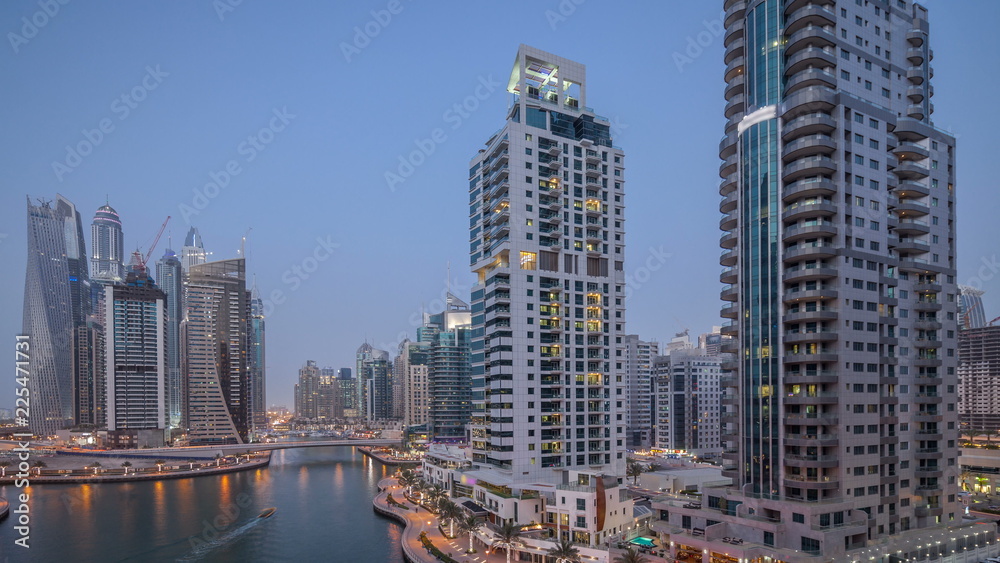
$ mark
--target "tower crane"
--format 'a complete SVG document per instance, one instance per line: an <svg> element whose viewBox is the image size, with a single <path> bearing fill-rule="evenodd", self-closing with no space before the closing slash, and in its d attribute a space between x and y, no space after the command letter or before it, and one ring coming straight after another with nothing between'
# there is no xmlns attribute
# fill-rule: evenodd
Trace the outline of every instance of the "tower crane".
<svg viewBox="0 0 1000 563"><path fill-rule="evenodd" d="M136 272L137 273L144 273L146 270L146 265L152 254L168 223L172 216L167 216L153 240L153 241L145 255L142 254L138 248L133 253L131 261L131 265Z"/></svg>

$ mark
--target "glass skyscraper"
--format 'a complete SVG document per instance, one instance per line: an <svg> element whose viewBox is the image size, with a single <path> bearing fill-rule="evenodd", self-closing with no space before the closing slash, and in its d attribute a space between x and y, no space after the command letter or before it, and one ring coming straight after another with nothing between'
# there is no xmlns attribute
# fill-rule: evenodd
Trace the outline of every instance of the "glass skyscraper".
<svg viewBox="0 0 1000 563"><path fill-rule="evenodd" d="M184 313L183 296L183 275L180 261L174 251L168 248L156 265L156 281L166 297L166 343L167 399L170 428L180 428L183 423L184 402L183 385L181 370L180 324Z"/></svg>
<svg viewBox="0 0 1000 563"><path fill-rule="evenodd" d="M124 257L124 245L122 223L117 211L106 203L98 209L91 224L91 269L94 279L106 282L122 282L125 276Z"/></svg>

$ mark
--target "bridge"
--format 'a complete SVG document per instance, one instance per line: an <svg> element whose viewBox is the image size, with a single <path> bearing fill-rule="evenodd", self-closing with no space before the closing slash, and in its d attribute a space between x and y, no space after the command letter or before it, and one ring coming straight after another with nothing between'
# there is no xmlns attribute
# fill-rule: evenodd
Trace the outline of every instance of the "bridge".
<svg viewBox="0 0 1000 563"><path fill-rule="evenodd" d="M221 445L173 447L117 450L76 450L56 449L57 453L67 455L79 455L131 458L194 459L214 459L217 455L222 457L258 451L271 451L283 449L324 447L391 446L401 446L401 439L340 439L321 441L296 441L265 443L229 444ZM0 440L0 449L7 444L16 446L18 442Z"/></svg>

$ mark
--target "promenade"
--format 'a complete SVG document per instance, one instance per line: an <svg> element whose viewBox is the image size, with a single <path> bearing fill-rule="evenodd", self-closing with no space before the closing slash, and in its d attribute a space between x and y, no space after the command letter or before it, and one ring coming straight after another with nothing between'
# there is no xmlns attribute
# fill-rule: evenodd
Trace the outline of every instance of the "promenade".
<svg viewBox="0 0 1000 563"><path fill-rule="evenodd" d="M270 451L246 461L225 464L214 462L192 462L175 465L164 464L160 467L133 468L95 468L69 470L65 469L46 469L34 468L30 470L28 479L32 485L45 484L73 484L142 481L186 478L244 471L267 467L270 462ZM0 485L13 484L17 478L11 471L7 471L6 476L0 479Z"/></svg>

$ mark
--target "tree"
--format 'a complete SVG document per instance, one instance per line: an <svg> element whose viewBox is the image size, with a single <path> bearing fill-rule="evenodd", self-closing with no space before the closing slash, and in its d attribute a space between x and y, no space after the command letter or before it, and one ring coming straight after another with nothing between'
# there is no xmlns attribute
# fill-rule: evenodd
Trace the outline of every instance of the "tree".
<svg viewBox="0 0 1000 563"><path fill-rule="evenodd" d="M614 563L645 563L649 560L640 553L635 551L630 545L622 555L618 556L614 559Z"/></svg>
<svg viewBox="0 0 1000 563"><path fill-rule="evenodd" d="M7 467L11 465L11 462L7 461L0 461L0 477L5 477L5 472Z"/></svg>
<svg viewBox="0 0 1000 563"><path fill-rule="evenodd" d="M971 472L967 469L962 469L960 475L960 484L963 491L968 491L969 489L968 485L968 481L971 476Z"/></svg>
<svg viewBox="0 0 1000 563"><path fill-rule="evenodd" d="M474 549L473 542L475 533L482 528L482 523L474 516L471 515L459 521L459 527L462 532L468 533L469 537L469 548L468 553L473 553Z"/></svg>
<svg viewBox="0 0 1000 563"><path fill-rule="evenodd" d="M399 474L398 481L405 489L407 494L411 494L411 488L417 483L419 479L415 472L409 469L405 469Z"/></svg>
<svg viewBox="0 0 1000 563"><path fill-rule="evenodd" d="M44 461L38 460L38 461L33 462L32 467L36 469L36 475L40 475L40 473L41 469L47 467L47 465Z"/></svg>
<svg viewBox="0 0 1000 563"><path fill-rule="evenodd" d="M511 562L512 551L523 545L518 538L521 532L521 527L506 521L497 532L491 545L492 548L505 549L507 557L507 563Z"/></svg>
<svg viewBox="0 0 1000 563"><path fill-rule="evenodd" d="M194 459L189 459L188 458L187 463L189 463L189 469L192 470L193 470L193 465L195 461Z"/></svg>
<svg viewBox="0 0 1000 563"><path fill-rule="evenodd" d="M94 462L86 466L88 468L93 468L94 472L94 475L97 475L98 471L99 468L103 466L98 462Z"/></svg>
<svg viewBox="0 0 1000 563"><path fill-rule="evenodd" d="M427 491L427 496L429 501L431 505L431 510L437 508L437 504L440 499L444 498L448 494L441 487L437 485L432 485Z"/></svg>
<svg viewBox="0 0 1000 563"><path fill-rule="evenodd" d="M464 516L464 511L455 503L450 500L445 498L440 502L439 511L439 517L442 523L443 524L447 522L449 526L449 534L453 539L455 534L455 526L458 520Z"/></svg>
<svg viewBox="0 0 1000 563"><path fill-rule="evenodd" d="M633 460L629 460L627 465L626 472L626 477L633 477L633 484L636 485L638 477L642 474L644 470L642 465L638 462Z"/></svg>
<svg viewBox="0 0 1000 563"><path fill-rule="evenodd" d="M162 459L158 459L154 461L154 464L158 466L158 471L162 471L162 467L166 462Z"/></svg>
<svg viewBox="0 0 1000 563"><path fill-rule="evenodd" d="M578 563L580 560L580 554L578 549L574 547L573 543L571 541L564 539L560 539L555 547L548 549L548 555L556 558L556 563Z"/></svg>

